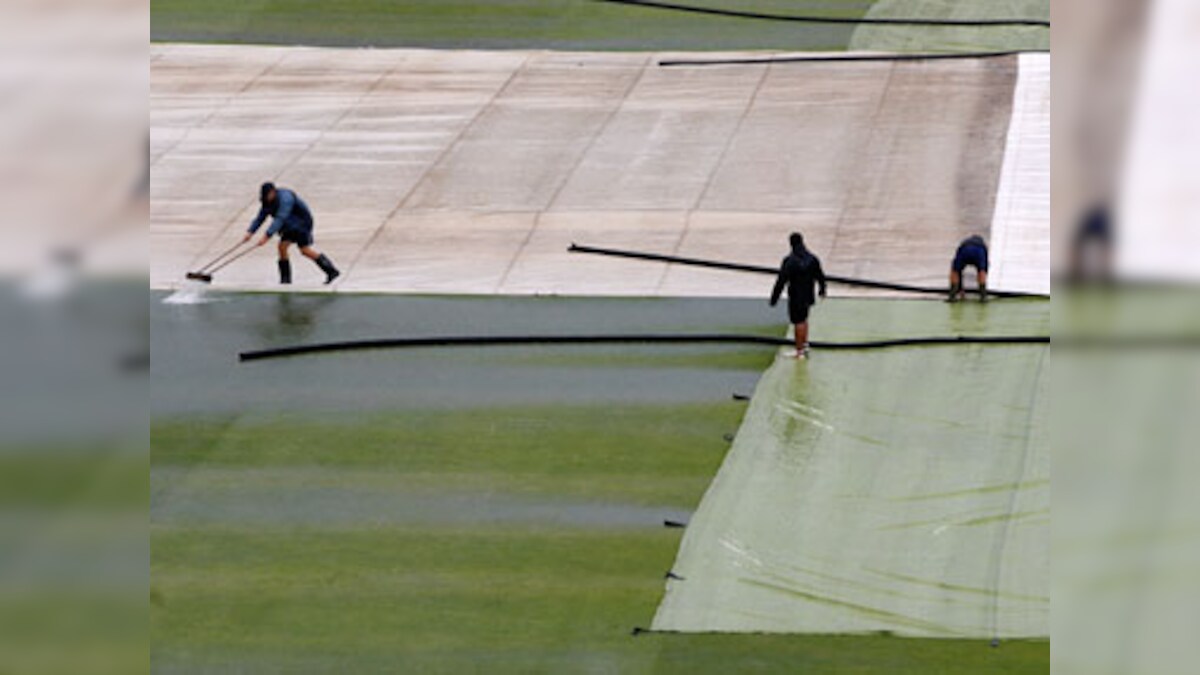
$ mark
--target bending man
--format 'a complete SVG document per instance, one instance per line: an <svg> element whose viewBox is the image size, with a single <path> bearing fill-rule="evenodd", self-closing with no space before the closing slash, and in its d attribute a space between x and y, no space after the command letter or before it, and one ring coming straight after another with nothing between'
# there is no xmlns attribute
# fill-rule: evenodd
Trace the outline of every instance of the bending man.
<svg viewBox="0 0 1200 675"><path fill-rule="evenodd" d="M260 211L252 222L243 240L249 241L265 221L268 215L273 217L272 223L256 245L264 246L273 235L279 234L278 253L278 265L281 284L291 284L291 268L287 250L293 243L297 245L302 255L312 260L326 275L325 285L335 280L340 274L329 258L312 247L313 241L313 220L310 210L294 191L284 188L278 188L268 181L260 187Z"/></svg>
<svg viewBox="0 0 1200 675"><path fill-rule="evenodd" d="M770 299L770 306L776 305L786 284L788 291L788 303L789 317L794 326L794 335L796 347L795 358L806 358L808 353L808 316L810 308L815 302L814 284L819 285L819 295L824 298L827 292L826 279L818 258L805 247L803 236L799 233L792 233L789 239L792 252L783 259Z"/></svg>
<svg viewBox="0 0 1200 675"><path fill-rule="evenodd" d="M950 274L950 289L949 302L957 302L965 297L965 292L962 281L962 275L966 267L971 266L976 267L979 294L982 302L987 302L988 248L983 238L978 235L974 235L962 241L956 251Z"/></svg>

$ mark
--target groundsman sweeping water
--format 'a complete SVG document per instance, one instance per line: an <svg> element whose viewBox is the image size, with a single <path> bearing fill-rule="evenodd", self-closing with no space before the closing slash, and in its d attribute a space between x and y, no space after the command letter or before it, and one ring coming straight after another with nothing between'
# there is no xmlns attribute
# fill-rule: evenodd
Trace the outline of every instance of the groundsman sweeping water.
<svg viewBox="0 0 1200 675"><path fill-rule="evenodd" d="M260 188L260 210L251 223L242 243L250 241L269 216L273 218L272 223L259 240L257 246L264 246L274 234L278 234L280 238L278 245L278 269L281 284L291 284L292 278L288 249L293 244L297 245L302 255L312 260L326 275L325 283L330 284L341 274L328 257L313 247L314 240L313 233L314 219L306 203L292 189L278 188L271 182L265 182Z"/></svg>

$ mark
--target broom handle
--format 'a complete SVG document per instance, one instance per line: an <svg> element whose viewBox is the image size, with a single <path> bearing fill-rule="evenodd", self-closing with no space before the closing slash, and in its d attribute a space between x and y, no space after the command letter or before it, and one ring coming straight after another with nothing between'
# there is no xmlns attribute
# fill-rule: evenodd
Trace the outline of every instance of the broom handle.
<svg viewBox="0 0 1200 675"><path fill-rule="evenodd" d="M239 259L256 250L257 246L250 246L233 256L227 259L219 265L208 270L206 273L210 275L213 274Z"/></svg>
<svg viewBox="0 0 1200 675"><path fill-rule="evenodd" d="M197 270L197 272L203 273L211 267L215 265L224 258L232 253L245 242L239 241L230 248L226 250L211 261Z"/></svg>

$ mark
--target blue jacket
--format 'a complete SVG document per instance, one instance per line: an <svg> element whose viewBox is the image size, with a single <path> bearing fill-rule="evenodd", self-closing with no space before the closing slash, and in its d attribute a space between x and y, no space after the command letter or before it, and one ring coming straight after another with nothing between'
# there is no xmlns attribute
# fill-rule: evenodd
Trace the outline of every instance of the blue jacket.
<svg viewBox="0 0 1200 675"><path fill-rule="evenodd" d="M275 235L285 228L295 230L310 230L313 222L311 212L305 203L294 191L283 188L277 188L275 202L270 205L264 204L250 225L248 232L255 233L261 227L268 215L273 216L273 222L265 234L269 237Z"/></svg>

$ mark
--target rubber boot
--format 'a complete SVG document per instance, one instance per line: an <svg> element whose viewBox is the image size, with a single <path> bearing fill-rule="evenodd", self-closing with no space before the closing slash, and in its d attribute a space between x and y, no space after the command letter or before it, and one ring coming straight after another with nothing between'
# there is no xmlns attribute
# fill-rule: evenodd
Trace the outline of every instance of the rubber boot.
<svg viewBox="0 0 1200 675"><path fill-rule="evenodd" d="M277 261L278 265L280 280L280 284L286 285L291 284L292 280L290 260L286 259L281 259Z"/></svg>
<svg viewBox="0 0 1200 675"><path fill-rule="evenodd" d="M323 254L322 254L314 261L327 276L325 283L327 285L333 282L340 274L340 273L329 258Z"/></svg>
<svg viewBox="0 0 1200 675"><path fill-rule="evenodd" d="M950 289L949 295L946 301L952 303L957 302L959 293L961 289L961 285L952 285Z"/></svg>
<svg viewBox="0 0 1200 675"><path fill-rule="evenodd" d="M982 302L988 303L989 297L986 284L980 284L979 288L980 300Z"/></svg>

